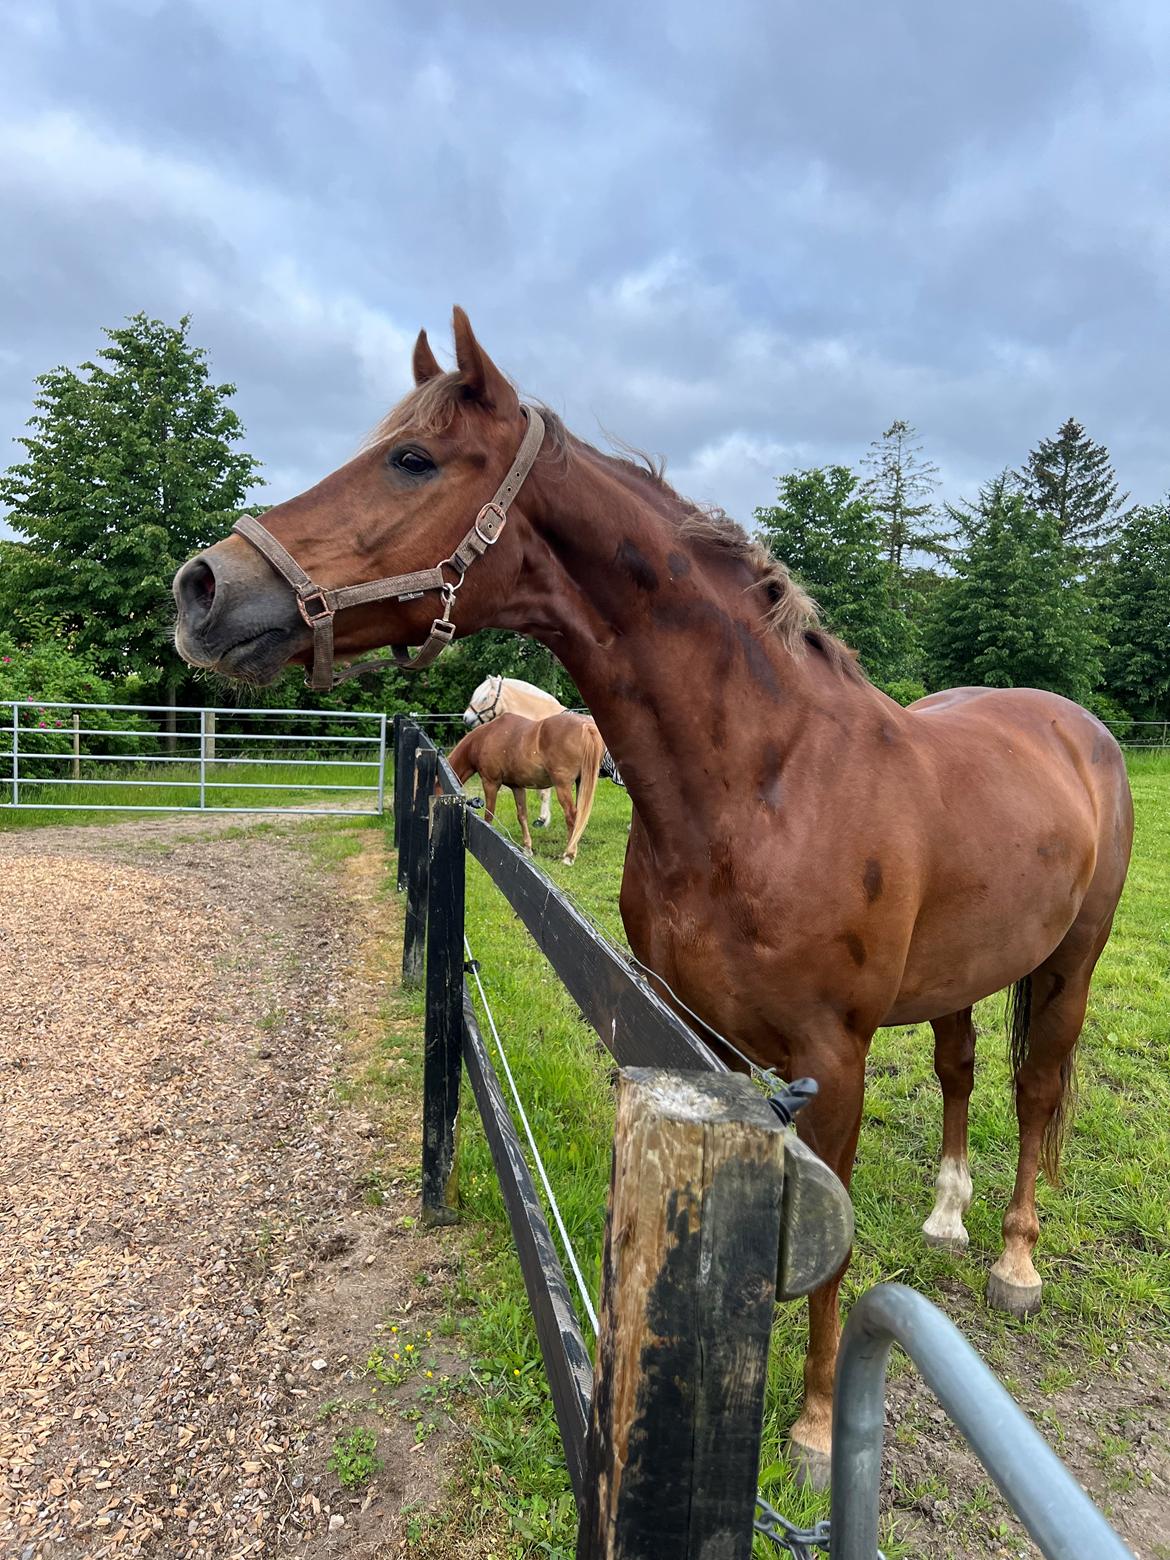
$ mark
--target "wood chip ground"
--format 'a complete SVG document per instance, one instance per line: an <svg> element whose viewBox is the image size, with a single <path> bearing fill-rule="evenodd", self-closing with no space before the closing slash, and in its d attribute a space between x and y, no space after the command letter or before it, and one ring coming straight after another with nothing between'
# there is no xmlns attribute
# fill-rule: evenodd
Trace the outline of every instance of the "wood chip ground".
<svg viewBox="0 0 1170 1560"><path fill-rule="evenodd" d="M383 1234L409 1206L369 1209L360 1198L365 1156L360 1120L333 1103L347 1012L373 1000L358 951L364 907L346 895L345 875L315 865L301 824L264 832L212 828L202 819L0 833L0 1368L0 1553L8 1560L150 1555L226 1560L236 1556L339 1553L365 1504L365 1553L399 1554L394 1515L408 1493L416 1510L427 1506L427 1457L411 1459L410 1482L391 1467L381 1489L347 1503L321 1474L327 1440L312 1434L316 1406L361 1370L337 1342L339 1327L359 1354L386 1301L402 1290L405 1255ZM441 1436L430 1449L429 1485L441 1485ZM381 859L381 834L371 830L361 843Z"/></svg>

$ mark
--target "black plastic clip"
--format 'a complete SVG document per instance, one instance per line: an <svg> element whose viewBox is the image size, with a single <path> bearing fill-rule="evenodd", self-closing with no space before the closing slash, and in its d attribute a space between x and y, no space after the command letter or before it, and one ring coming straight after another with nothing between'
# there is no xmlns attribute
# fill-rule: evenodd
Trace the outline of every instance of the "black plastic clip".
<svg viewBox="0 0 1170 1560"><path fill-rule="evenodd" d="M785 1128L791 1126L799 1113L819 1092L817 1081L811 1078L801 1078L786 1084L770 1070L762 1076L772 1087L767 1101Z"/></svg>
<svg viewBox="0 0 1170 1560"><path fill-rule="evenodd" d="M467 804L471 809L482 811L485 806L485 802L484 798L478 797L467 798Z"/></svg>
<svg viewBox="0 0 1170 1560"><path fill-rule="evenodd" d="M468 974L477 974L480 968L479 960L472 958L464 961L463 968L464 972Z"/></svg>

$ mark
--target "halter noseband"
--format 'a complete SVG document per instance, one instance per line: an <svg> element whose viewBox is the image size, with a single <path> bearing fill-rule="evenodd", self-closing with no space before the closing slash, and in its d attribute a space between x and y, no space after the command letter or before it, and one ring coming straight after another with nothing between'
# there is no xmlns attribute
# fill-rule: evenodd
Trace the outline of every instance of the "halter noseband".
<svg viewBox="0 0 1170 1560"><path fill-rule="evenodd" d="M351 677L389 665L419 672L432 664L453 639L456 629L451 616L457 593L471 564L496 542L506 522L508 509L529 473L543 441L545 429L541 415L530 407L522 407L528 424L513 464L492 499L480 509L472 526L453 553L435 567L350 586L327 589L316 584L275 537L255 517L241 516L232 529L258 550L294 590L300 615L313 634L313 661L306 685L325 692ZM337 612L349 607L393 597L402 602L413 600L430 591L439 591L443 604L443 614L433 621L427 638L413 658L407 646L393 645L390 658L362 662L334 674L333 620ZM447 580L443 570L450 570L455 578Z"/></svg>

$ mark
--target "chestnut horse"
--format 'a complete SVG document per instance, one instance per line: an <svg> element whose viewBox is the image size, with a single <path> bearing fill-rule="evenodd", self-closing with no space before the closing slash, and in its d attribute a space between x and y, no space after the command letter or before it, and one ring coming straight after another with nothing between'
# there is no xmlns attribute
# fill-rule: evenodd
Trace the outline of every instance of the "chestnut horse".
<svg viewBox="0 0 1170 1560"><path fill-rule="evenodd" d="M486 818L494 818L498 789L504 784L512 790L526 854L533 854L527 811L527 788L553 786L565 816L568 836L563 861L572 865L591 812L605 746L593 719L564 711L541 720L530 720L516 714L504 714L466 734L449 754L449 762L462 786L471 774L478 774L483 782ZM574 802L574 785L579 789Z"/></svg>
<svg viewBox="0 0 1170 1560"><path fill-rule="evenodd" d="M565 707L549 693L524 680L495 675L483 679L471 696L463 715L464 723L470 727L484 724L504 714L516 714L531 720L538 720L562 711ZM551 816L551 792L547 787L540 790L540 805L535 827L548 827Z"/></svg>
<svg viewBox="0 0 1170 1560"><path fill-rule="evenodd" d="M620 903L631 948L690 1007L764 1066L818 1079L821 1091L798 1120L802 1137L848 1184L861 1125L866 1053L877 1027L930 1021L943 1104L941 1166L927 1236L961 1246L971 1193L966 1132L975 1040L972 1004L1015 986L1012 1044L1020 1148L1015 1186L1003 1221L1004 1249L989 1273L989 1301L1020 1316L1039 1305L1035 1184L1041 1157L1054 1175L1072 1068L1093 969L1108 937L1131 851L1132 809L1123 758L1106 728L1067 699L1035 690L952 689L903 709L868 683L852 654L818 625L814 607L781 566L722 515L696 512L655 474L574 439L551 413L528 410L455 311L456 370L443 373L422 333L414 351L415 386L353 460L309 491L268 511L263 524L308 575L297 586L246 537L234 534L187 563L176 576L177 646L188 661L243 680L271 681L290 660L316 666L320 616L333 602L339 654L390 644L431 646L453 626L461 636L494 626L526 633L552 649L582 692L627 782L634 808ZM793 1456L814 1479L827 1472L840 1274L811 1297L804 1405L791 1434ZM421 569L430 594L387 601L336 595L335 587ZM435 561L459 555L441 574L445 619L436 619ZM542 442L510 512L533 435ZM316 580L331 600L304 599Z"/></svg>

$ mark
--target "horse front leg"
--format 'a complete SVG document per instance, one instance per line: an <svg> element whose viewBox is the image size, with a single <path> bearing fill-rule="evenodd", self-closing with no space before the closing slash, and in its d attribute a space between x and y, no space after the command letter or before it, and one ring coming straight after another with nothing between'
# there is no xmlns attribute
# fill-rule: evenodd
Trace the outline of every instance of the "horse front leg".
<svg viewBox="0 0 1170 1560"><path fill-rule="evenodd" d="M812 1044L792 1047L788 1076L815 1078L820 1091L798 1118L798 1131L803 1141L832 1169L847 1189L850 1185L862 1114L865 1058L870 1040L840 1027ZM809 1297L809 1340L804 1369L804 1403L789 1436L789 1457L799 1480L821 1490L828 1487L830 1471L833 1385L840 1334L838 1291L848 1264L848 1256L839 1271Z"/></svg>
<svg viewBox="0 0 1170 1560"><path fill-rule="evenodd" d="M517 819L521 829L524 853L529 856L533 855L533 847L529 824L527 804L527 794L525 788L513 786L512 791L516 807Z"/></svg>
<svg viewBox="0 0 1170 1560"><path fill-rule="evenodd" d="M533 823L533 827L542 828L549 827L551 820L551 789L546 788L539 791L540 803L538 817Z"/></svg>

